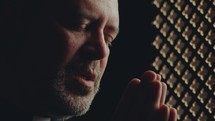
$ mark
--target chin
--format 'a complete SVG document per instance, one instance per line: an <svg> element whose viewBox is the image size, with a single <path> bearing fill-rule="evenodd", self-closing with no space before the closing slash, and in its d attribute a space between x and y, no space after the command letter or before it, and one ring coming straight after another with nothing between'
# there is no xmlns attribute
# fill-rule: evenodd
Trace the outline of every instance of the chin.
<svg viewBox="0 0 215 121"><path fill-rule="evenodd" d="M87 113L87 112L90 108L92 102L96 94L95 93L91 93L87 95L83 96L78 95L74 93L74 94L69 91L60 91L62 92L58 92L47 102L51 102L49 104L48 103L46 108L47 108L46 112L44 109L41 113L41 109L38 113L38 115L42 116L49 117L61 118L66 119L74 117L81 116Z"/></svg>
<svg viewBox="0 0 215 121"><path fill-rule="evenodd" d="M95 94L84 96L80 96L73 94L75 95L71 94L68 94L70 95L63 95L62 99L64 102L65 106L68 106L68 113L70 113L70 115L75 116L80 116L85 114L90 108L92 102L94 98Z"/></svg>
<svg viewBox="0 0 215 121"><path fill-rule="evenodd" d="M93 88L80 87L82 86L75 84L76 83L71 84L70 88L66 87L69 85L67 84L65 84L65 79L63 84L60 80L59 82L61 83L56 83L56 85L54 86L56 94L56 95L55 99L59 101L57 102L55 102L57 107L56 113L54 113L54 115L70 117L80 116L85 114L90 108L92 102L99 89L99 85L97 82Z"/></svg>

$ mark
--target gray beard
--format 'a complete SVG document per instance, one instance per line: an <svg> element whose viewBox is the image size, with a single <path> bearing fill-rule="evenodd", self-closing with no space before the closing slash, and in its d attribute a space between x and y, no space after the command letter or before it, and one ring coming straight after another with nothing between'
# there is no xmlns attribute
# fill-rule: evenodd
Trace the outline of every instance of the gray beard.
<svg viewBox="0 0 215 121"><path fill-rule="evenodd" d="M58 77L55 82L54 87L56 94L60 100L60 102L62 105L62 110L65 110L66 114L69 114L62 117L69 117L80 116L84 114L88 111L95 96L98 93L99 89L100 81L101 77L98 77L96 80L94 88L89 88L79 85L70 79L68 74L65 71L59 72Z"/></svg>

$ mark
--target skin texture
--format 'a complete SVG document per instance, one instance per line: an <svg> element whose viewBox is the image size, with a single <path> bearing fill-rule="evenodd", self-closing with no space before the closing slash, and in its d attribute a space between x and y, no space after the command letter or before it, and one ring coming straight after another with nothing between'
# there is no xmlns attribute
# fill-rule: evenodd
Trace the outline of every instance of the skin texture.
<svg viewBox="0 0 215 121"><path fill-rule="evenodd" d="M20 7L12 9L6 9L7 13L5 19L0 22L2 28L4 28L4 40L14 40L13 43L18 43L19 46L12 47L8 50L9 56L4 56L5 61L1 66L4 70L6 80L1 89L8 91L3 96L24 110L28 111L34 115L58 118L68 118L85 114L88 110L93 99L99 89L100 81L105 70L110 52L109 47L112 42L118 34L119 26L118 0L62 0L61 2L53 0L48 0L39 7L36 13L32 13L26 8ZM176 121L176 113L175 109L171 108L164 104L166 92L166 85L160 81L162 77L151 71L144 73L141 79L132 79L128 86L113 118L113 121ZM14 24L7 24L7 20L15 20ZM13 15L20 17L16 19Z"/></svg>
<svg viewBox="0 0 215 121"><path fill-rule="evenodd" d="M165 83L161 82L161 76L152 71L146 71L143 75L141 79L136 78L132 79L128 85L116 111L113 117L112 121L176 121L177 119L177 113L175 109L167 106L165 103L166 91L167 88Z"/></svg>
<svg viewBox="0 0 215 121"><path fill-rule="evenodd" d="M77 116L85 114L88 110L93 99L97 92L98 92L101 79L106 67L110 51L109 46L118 34L119 25L118 4L117 0L64 0L60 2L52 1L48 1L42 5L37 14L31 16L34 18L30 20L28 19L32 17L26 17L27 20L23 19L23 21L31 21L26 25L21 27L25 27L21 33L23 36L16 41L22 40L23 44L17 49L20 51L14 51L15 55L15 61L13 69L16 76L12 80L20 86L16 86L10 90L13 95L18 95L18 99L11 99L14 103L28 111L40 116L56 117L69 116L67 117ZM17 27L21 24L17 22Z"/></svg>

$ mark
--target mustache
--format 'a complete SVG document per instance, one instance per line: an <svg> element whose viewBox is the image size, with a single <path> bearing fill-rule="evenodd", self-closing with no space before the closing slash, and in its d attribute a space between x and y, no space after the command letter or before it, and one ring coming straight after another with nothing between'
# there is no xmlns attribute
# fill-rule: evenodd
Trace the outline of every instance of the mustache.
<svg viewBox="0 0 215 121"><path fill-rule="evenodd" d="M89 71L99 73L99 65L97 61L77 61L73 62L73 61L69 63L68 63L65 68L65 72L72 73L75 71L78 72L85 71Z"/></svg>

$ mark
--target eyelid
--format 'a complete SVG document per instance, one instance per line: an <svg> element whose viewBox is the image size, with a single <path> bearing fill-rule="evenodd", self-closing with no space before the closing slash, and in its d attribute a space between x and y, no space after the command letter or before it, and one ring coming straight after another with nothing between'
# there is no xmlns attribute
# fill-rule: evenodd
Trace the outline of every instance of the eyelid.
<svg viewBox="0 0 215 121"><path fill-rule="evenodd" d="M88 24L84 23L81 23L77 24L77 27L81 30L86 30L88 26Z"/></svg>
<svg viewBox="0 0 215 121"><path fill-rule="evenodd" d="M68 21L64 23L63 22L63 26L65 26L67 28L71 30L78 31L86 31L86 30L88 27L90 23L90 21L82 18L77 18L79 19L73 19L75 20Z"/></svg>
<svg viewBox="0 0 215 121"><path fill-rule="evenodd" d="M105 34L105 40L106 44L110 47L112 46L112 42L113 42L115 38L111 35L109 34Z"/></svg>
<svg viewBox="0 0 215 121"><path fill-rule="evenodd" d="M79 20L73 24L76 24L77 29L84 30L86 30L88 27L90 23L89 21L85 20Z"/></svg>
<svg viewBox="0 0 215 121"><path fill-rule="evenodd" d="M111 26L107 27L106 27L104 31L105 31L105 35L106 34L110 36L112 36L110 37L114 40L117 36L119 32L119 29Z"/></svg>

